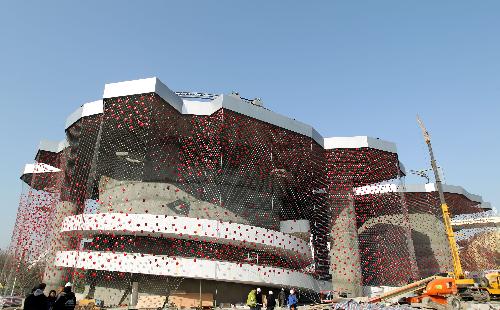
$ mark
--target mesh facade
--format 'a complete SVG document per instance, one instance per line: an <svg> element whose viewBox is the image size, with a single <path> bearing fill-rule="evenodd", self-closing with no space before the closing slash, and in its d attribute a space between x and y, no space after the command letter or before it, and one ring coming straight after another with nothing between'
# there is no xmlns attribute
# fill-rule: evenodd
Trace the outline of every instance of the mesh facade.
<svg viewBox="0 0 500 310"><path fill-rule="evenodd" d="M210 293L220 303L237 303L245 300L249 289L256 286L272 289L295 287L312 299L320 289L333 289L359 295L361 286L386 285L395 286L444 266L424 263L426 242L411 227L411 213L426 213L426 206L403 193L355 195L354 189L390 180L402 181L397 153L368 146L327 148L312 137L223 106L205 115L182 113L156 91L141 94L110 97L103 100L102 112L80 117L66 129L67 147L56 152L40 150L35 158L41 170L22 175L26 184L21 200L11 246L11 260L3 272L13 287L13 269L32 264L40 267L37 277L53 287L72 281L79 292L105 300L108 305L129 304L133 291L133 283L139 283L139 294L169 295L178 291ZM26 289L34 282L33 277L19 282L16 289ZM247 100L241 100L240 105L252 105ZM51 172L42 163L54 168Z"/></svg>

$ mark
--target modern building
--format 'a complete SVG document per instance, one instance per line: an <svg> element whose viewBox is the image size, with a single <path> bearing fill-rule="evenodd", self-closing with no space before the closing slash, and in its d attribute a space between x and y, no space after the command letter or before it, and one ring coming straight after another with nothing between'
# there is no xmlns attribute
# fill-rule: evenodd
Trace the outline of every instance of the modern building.
<svg viewBox="0 0 500 310"><path fill-rule="evenodd" d="M84 104L67 118L65 129L66 138L60 142L42 141L33 164L25 166L21 179L28 185L21 199L11 250L17 258L32 264L42 260L47 264L43 280L53 287L71 279L87 293L103 300L109 305L124 303L138 294L168 294L174 291L212 293L219 303L237 303L245 300L249 289L256 287L275 289L295 287L304 292L316 292L333 287L350 295L361 295L363 286L396 285L449 267L442 256L446 249L433 184L411 187L404 185L404 168L399 161L395 144L366 136L324 138L311 126L278 114L266 108L260 99L244 99L235 93L224 95L172 91L157 78L106 84L102 100ZM453 213L482 211L482 200L458 187L445 187ZM438 261L428 265L426 259Z"/></svg>
<svg viewBox="0 0 500 310"><path fill-rule="evenodd" d="M384 277L391 270L400 279L405 279L405 267L416 272L413 276L419 279L440 273L451 272L453 268L449 246L444 227L438 192L434 183L426 184L393 184L371 185L354 189L357 204L362 211L358 213L358 226L359 242L363 252L372 253L379 247L380 240L392 240L393 248L385 247L379 250L385 255L372 255L370 259L366 260L362 270L367 275L363 277L365 286L398 285L398 283L389 283ZM444 195L452 216L467 214L473 214L491 210L490 204L483 201L481 197L470 193L461 187L443 184ZM405 229L404 223L408 223L411 231L411 239L401 240L401 234L388 234L387 226L396 226L401 230ZM406 206L406 214L396 214L385 211L391 207L396 211L401 204ZM407 266L397 262L401 260L408 260ZM402 251L400 246L405 243L409 244Z"/></svg>

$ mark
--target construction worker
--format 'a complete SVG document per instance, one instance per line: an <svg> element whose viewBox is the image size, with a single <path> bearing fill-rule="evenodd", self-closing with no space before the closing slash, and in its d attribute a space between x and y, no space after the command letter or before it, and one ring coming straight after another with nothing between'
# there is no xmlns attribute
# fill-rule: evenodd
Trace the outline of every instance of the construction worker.
<svg viewBox="0 0 500 310"><path fill-rule="evenodd" d="M72 285L69 281L65 286L63 290L58 296L54 304L53 309L56 310L74 310L76 306L76 297L75 295L72 291Z"/></svg>
<svg viewBox="0 0 500 310"><path fill-rule="evenodd" d="M298 299L296 295L295 296L295 292L292 288L290 291L290 295L288 297L288 306L290 310L297 310L298 303Z"/></svg>
<svg viewBox="0 0 500 310"><path fill-rule="evenodd" d="M286 293L284 288L282 288L278 295L278 299L279 307L283 307L287 304L286 301Z"/></svg>
<svg viewBox="0 0 500 310"><path fill-rule="evenodd" d="M273 291L269 291L269 293L267 297L267 304L266 309L269 310L274 310L274 309L276 305L276 301L273 294Z"/></svg>
<svg viewBox="0 0 500 310"><path fill-rule="evenodd" d="M44 289L46 288L46 284L45 283L41 283L33 289L31 294L25 299L24 304L24 310L46 310L49 308L47 298L44 293Z"/></svg>
<svg viewBox="0 0 500 310"><path fill-rule="evenodd" d="M256 298L256 290L254 289L252 289L249 293L248 295L246 304L250 307L250 310L256 310L257 303Z"/></svg>
<svg viewBox="0 0 500 310"><path fill-rule="evenodd" d="M262 292L260 288L257 288L256 293L256 310L261 310L263 305L263 299Z"/></svg>

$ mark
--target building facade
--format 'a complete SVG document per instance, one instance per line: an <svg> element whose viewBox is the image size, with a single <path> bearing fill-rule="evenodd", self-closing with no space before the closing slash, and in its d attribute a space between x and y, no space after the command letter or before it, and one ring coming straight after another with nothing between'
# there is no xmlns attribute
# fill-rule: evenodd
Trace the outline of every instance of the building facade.
<svg viewBox="0 0 500 310"><path fill-rule="evenodd" d="M22 197L11 247L12 254L29 266L40 260L45 261L44 281L54 288L65 281L75 281L88 294L114 305L127 303L134 294L168 294L174 291L211 293L219 303L235 303L244 301L250 287L275 289L295 287L306 293L333 288L351 295L361 295L363 286L391 285L396 286L429 273L448 268L448 262L426 263L428 240L437 259L446 249L441 237L429 237L424 230L414 227L412 217L429 217L437 232L441 228L434 195L426 191L413 195L404 186L404 171L393 143L369 137L342 137L324 138L311 126L275 113L264 107L259 99L247 100L236 94L216 95L172 91L157 78L106 84L102 100L84 104L67 118L64 141L58 143L46 141L41 143L34 164L26 166L21 178L27 186ZM480 210L480 198L464 196L450 207L459 212ZM396 182L392 191L381 190L381 182Z"/></svg>

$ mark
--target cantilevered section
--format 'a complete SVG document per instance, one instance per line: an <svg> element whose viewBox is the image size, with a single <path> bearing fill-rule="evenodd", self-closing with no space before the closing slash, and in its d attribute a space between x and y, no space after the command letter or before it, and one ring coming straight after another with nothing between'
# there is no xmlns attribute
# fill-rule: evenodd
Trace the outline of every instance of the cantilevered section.
<svg viewBox="0 0 500 310"><path fill-rule="evenodd" d="M352 137L335 137L323 138L323 142L322 146L326 149L347 148L363 148L361 147L371 148L393 153L397 153L396 144L376 138L365 136L354 136Z"/></svg>
<svg viewBox="0 0 500 310"><path fill-rule="evenodd" d="M30 174L51 173L52 172L60 172L61 170L59 169L43 163L35 163L33 164L27 164L25 165L22 173L21 178L25 175Z"/></svg>
<svg viewBox="0 0 500 310"><path fill-rule="evenodd" d="M58 168L61 168L61 161L62 153L69 145L66 139L60 141L42 140L40 142L35 157L35 161L40 164L44 164Z"/></svg>
<svg viewBox="0 0 500 310"><path fill-rule="evenodd" d="M157 78L150 78L106 84L104 89L103 100L99 100L84 104L69 116L66 121L66 129L81 118L92 115L103 113L104 99L127 96L150 93L155 93L158 95L180 113L190 115L210 115L222 108L230 110L311 138L325 149L356 148L371 148L393 153L398 152L394 143L375 138L365 136L343 137L335 137L325 138L309 125L274 112L264 108L260 105L250 103L246 100L234 94L213 96L207 97L212 100L193 100L193 98L187 98L183 99L170 89Z"/></svg>
<svg viewBox="0 0 500 310"><path fill-rule="evenodd" d="M60 169L44 163L36 162L32 164L26 164L21 174L20 179L27 184L36 189L44 189L51 192L57 179L51 176L62 171Z"/></svg>
<svg viewBox="0 0 500 310"><path fill-rule="evenodd" d="M87 103L84 104L70 115L67 119L65 125L65 129L67 129L77 121L82 118L84 117L103 113L103 101L101 100L91 102Z"/></svg>
<svg viewBox="0 0 500 310"><path fill-rule="evenodd" d="M430 183L426 184L411 184L407 185L391 184L370 185L366 186L359 187L354 189L355 195L383 194L384 193L393 193L397 192L402 193L402 192L409 193L428 193L437 192L436 187L434 183ZM492 208L489 203L483 201L482 197L479 195L473 194L464 189L463 187L454 185L443 184L443 192L447 193L454 194L462 195L468 199L472 202L476 202L476 205L481 208L487 210Z"/></svg>
<svg viewBox="0 0 500 310"><path fill-rule="evenodd" d="M493 227L500 228L500 216L489 216L487 217L483 217L468 219L452 219L451 221L454 231L465 229L482 228L489 227Z"/></svg>
<svg viewBox="0 0 500 310"><path fill-rule="evenodd" d="M65 149L65 148L69 146L69 145L66 139L59 141L45 140L41 140L38 147L38 151L44 151L54 153L58 153Z"/></svg>

